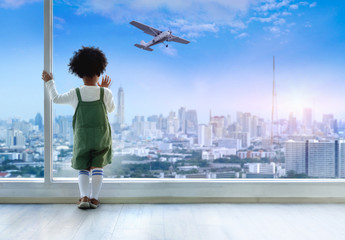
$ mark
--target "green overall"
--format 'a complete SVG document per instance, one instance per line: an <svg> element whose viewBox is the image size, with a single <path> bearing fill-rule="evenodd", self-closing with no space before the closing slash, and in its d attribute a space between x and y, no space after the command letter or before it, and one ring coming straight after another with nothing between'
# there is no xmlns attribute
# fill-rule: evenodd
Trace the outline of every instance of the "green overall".
<svg viewBox="0 0 345 240"><path fill-rule="evenodd" d="M72 163L72 168L79 170L83 170L92 167L97 167L101 168L108 164L110 164L112 160L112 141L110 124L109 123L106 108L103 101L104 93L104 88L100 88L100 100L89 102L82 102L79 88L77 88L76 92L78 99L78 104L73 117L73 123L74 141Z"/></svg>

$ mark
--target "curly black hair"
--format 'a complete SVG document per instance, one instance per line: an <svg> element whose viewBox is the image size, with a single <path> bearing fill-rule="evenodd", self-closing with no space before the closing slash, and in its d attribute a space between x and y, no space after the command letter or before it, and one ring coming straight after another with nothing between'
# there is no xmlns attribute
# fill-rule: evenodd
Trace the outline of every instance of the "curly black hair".
<svg viewBox="0 0 345 240"><path fill-rule="evenodd" d="M75 51L73 56L70 60L70 63L68 64L69 68L69 72L78 76L81 78L86 77L94 77L95 75L99 76L104 72L108 62L107 63L107 58L106 58L104 53L98 48L94 47L86 47L82 46L82 48L77 51Z"/></svg>

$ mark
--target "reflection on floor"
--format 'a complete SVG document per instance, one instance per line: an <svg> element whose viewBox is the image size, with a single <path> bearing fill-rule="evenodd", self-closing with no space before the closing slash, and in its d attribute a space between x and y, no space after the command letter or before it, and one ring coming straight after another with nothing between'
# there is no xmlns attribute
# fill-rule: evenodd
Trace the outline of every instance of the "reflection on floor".
<svg viewBox="0 0 345 240"><path fill-rule="evenodd" d="M345 239L345 204L104 204L95 210L83 210L77 209L76 205L66 204L0 204L0 239L5 240L22 239L43 240L64 239L83 239L104 240L108 239L131 240L151 239L164 240L188 240L200 239L221 240L269 240L284 239L288 240L319 239L330 239L337 240Z"/></svg>

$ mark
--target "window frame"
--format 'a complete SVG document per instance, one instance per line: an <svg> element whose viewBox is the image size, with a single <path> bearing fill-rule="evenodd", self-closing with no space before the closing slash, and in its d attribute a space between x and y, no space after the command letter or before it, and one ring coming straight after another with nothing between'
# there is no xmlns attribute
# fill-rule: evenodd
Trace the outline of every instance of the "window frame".
<svg viewBox="0 0 345 240"><path fill-rule="evenodd" d="M159 179L141 178L109 179L105 178L101 194L102 201L106 203L176 203L217 202L260 203L266 202L273 203L301 203L305 202L322 203L345 203L345 179ZM0 203L74 203L79 194L76 178L53 178L52 165L53 138L52 129L53 123L52 102L46 89L44 87L44 178L0 179ZM53 72L53 0L44 0L44 71Z"/></svg>

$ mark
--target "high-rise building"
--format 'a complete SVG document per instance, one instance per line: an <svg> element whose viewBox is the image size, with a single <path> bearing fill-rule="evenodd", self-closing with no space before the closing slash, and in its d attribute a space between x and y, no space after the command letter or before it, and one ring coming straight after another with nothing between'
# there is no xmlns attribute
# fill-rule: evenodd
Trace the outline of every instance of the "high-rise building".
<svg viewBox="0 0 345 240"><path fill-rule="evenodd" d="M251 134L252 122L252 118L251 113L246 112L248 113L237 112L237 123L241 126L241 130L242 132L246 132L250 134ZM257 125L257 122L256 123Z"/></svg>
<svg viewBox="0 0 345 240"><path fill-rule="evenodd" d="M73 132L72 123L73 119L72 116L57 116L54 122L54 134L57 134L58 136L63 138L67 140L72 144L73 144Z"/></svg>
<svg viewBox="0 0 345 240"><path fill-rule="evenodd" d="M308 176L315 177L326 178L330 178L335 177L336 157L335 150L336 150L334 141L327 141L327 142L312 140L308 140L307 165L308 173L307 171Z"/></svg>
<svg viewBox="0 0 345 240"><path fill-rule="evenodd" d="M228 137L231 133L236 132L240 132L242 128L241 128L240 124L239 124L236 122L232 123L227 129L227 135Z"/></svg>
<svg viewBox="0 0 345 240"><path fill-rule="evenodd" d="M179 128L179 132L180 131L184 133L186 132L186 109L183 107L181 107L178 111Z"/></svg>
<svg viewBox="0 0 345 240"><path fill-rule="evenodd" d="M251 137L257 137L258 135L258 120L257 116L252 116L251 120L250 133Z"/></svg>
<svg viewBox="0 0 345 240"><path fill-rule="evenodd" d="M167 133L170 134L174 134L178 132L179 128L179 121L176 116L176 113L172 111L169 114L168 118L167 119Z"/></svg>
<svg viewBox="0 0 345 240"><path fill-rule="evenodd" d="M6 145L10 148L25 148L25 144L26 140L24 136L22 131L18 130L16 130L12 128L7 130Z"/></svg>
<svg viewBox="0 0 345 240"><path fill-rule="evenodd" d="M286 168L286 172L293 171L298 174L306 174L307 172L307 165L306 158L307 148L306 141L296 141L290 140L286 142L285 161Z"/></svg>
<svg viewBox="0 0 345 240"><path fill-rule="evenodd" d="M40 113L37 113L35 117L35 125L36 125L38 126L40 131L44 130L43 129L43 122L42 117Z"/></svg>
<svg viewBox="0 0 345 240"><path fill-rule="evenodd" d="M339 133L338 128L338 121L339 120L335 119L333 121L333 132L337 134Z"/></svg>
<svg viewBox="0 0 345 240"><path fill-rule="evenodd" d="M263 118L259 118L258 121L257 132L257 136L260 137L265 137L266 135L266 127L265 120Z"/></svg>
<svg viewBox="0 0 345 240"><path fill-rule="evenodd" d="M210 120L209 124L212 125L213 132L213 136L218 139L223 137L225 134L225 120L224 116L210 116Z"/></svg>
<svg viewBox="0 0 345 240"><path fill-rule="evenodd" d="M296 173L304 173L311 177L326 178L331 178L338 177L345 178L345 140L327 141L308 140L304 141L294 141L290 140L286 142L286 157L285 155L286 171L288 172L292 170Z"/></svg>
<svg viewBox="0 0 345 240"><path fill-rule="evenodd" d="M236 115L236 121L241 127L242 125L242 123L243 119L242 121L243 113L241 112L237 112Z"/></svg>
<svg viewBox="0 0 345 240"><path fill-rule="evenodd" d="M191 134L195 134L195 136L198 132L198 121L197 114L196 110L190 110L186 111L186 133Z"/></svg>
<svg viewBox="0 0 345 240"><path fill-rule="evenodd" d="M161 113L158 117L157 122L157 127L156 125L157 129L163 130L161 131L165 130L163 126L163 122L164 118L162 114Z"/></svg>
<svg viewBox="0 0 345 240"><path fill-rule="evenodd" d="M122 87L121 86L118 90L117 99L117 106L116 123L122 126L125 123L124 118L124 91Z"/></svg>
<svg viewBox="0 0 345 240"><path fill-rule="evenodd" d="M212 132L212 125L210 125L200 124L198 127L198 144L201 146L212 146L212 137L213 139Z"/></svg>
<svg viewBox="0 0 345 240"><path fill-rule="evenodd" d="M157 115L154 115L147 117L147 119L148 122L153 122L157 123L157 122L159 118L159 116Z"/></svg>
<svg viewBox="0 0 345 240"><path fill-rule="evenodd" d="M241 146L244 148L246 148L250 146L250 133L248 132L229 132L229 134L228 134L230 138L238 139L241 140Z"/></svg>
<svg viewBox="0 0 345 240"><path fill-rule="evenodd" d="M345 140L336 140L336 159L338 159L338 161L336 161L336 172L335 170L336 177L345 178Z"/></svg>
<svg viewBox="0 0 345 240"><path fill-rule="evenodd" d="M312 109L310 108L304 108L303 113L303 124L306 130L307 129L312 129Z"/></svg>
<svg viewBox="0 0 345 240"><path fill-rule="evenodd" d="M297 133L297 120L295 116L294 118L292 111L289 116L288 125L288 133L289 135L293 135L293 134Z"/></svg>
<svg viewBox="0 0 345 240"><path fill-rule="evenodd" d="M242 131L245 132L251 133L251 114L249 113L245 113L243 114L242 123Z"/></svg>
<svg viewBox="0 0 345 240"><path fill-rule="evenodd" d="M135 136L139 137L143 137L144 136L145 122L145 117L143 116L135 116L132 121L132 130L135 135Z"/></svg>
<svg viewBox="0 0 345 240"><path fill-rule="evenodd" d="M334 119L333 114L323 114L322 123L322 128L325 135L332 134L334 131Z"/></svg>
<svg viewBox="0 0 345 240"><path fill-rule="evenodd" d="M332 124L334 119L333 114L323 114L322 123L326 126L331 127Z"/></svg>
<svg viewBox="0 0 345 240"><path fill-rule="evenodd" d="M231 120L231 115L227 115L225 118L225 128L228 128L231 124L232 123Z"/></svg>

